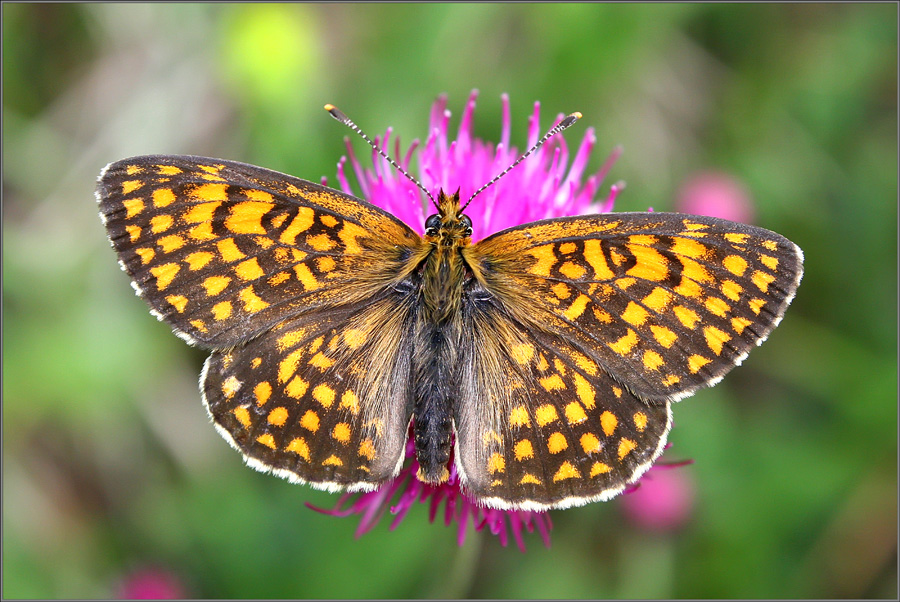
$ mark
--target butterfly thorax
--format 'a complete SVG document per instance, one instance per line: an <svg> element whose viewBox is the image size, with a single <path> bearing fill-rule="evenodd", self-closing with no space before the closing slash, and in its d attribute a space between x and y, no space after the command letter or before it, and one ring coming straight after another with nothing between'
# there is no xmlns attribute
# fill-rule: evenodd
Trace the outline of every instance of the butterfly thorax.
<svg viewBox="0 0 900 602"><path fill-rule="evenodd" d="M449 475L447 468L450 456L454 392L458 385L454 370L457 365L457 335L467 269L461 250L470 244L471 224L469 218L461 214L458 193L448 197L442 192L439 197L439 213L429 217L426 223L425 241L431 248L421 270L421 294L422 310L417 328L417 352L415 356L415 371L414 434L417 458L420 465L419 479L431 483L445 482Z"/></svg>

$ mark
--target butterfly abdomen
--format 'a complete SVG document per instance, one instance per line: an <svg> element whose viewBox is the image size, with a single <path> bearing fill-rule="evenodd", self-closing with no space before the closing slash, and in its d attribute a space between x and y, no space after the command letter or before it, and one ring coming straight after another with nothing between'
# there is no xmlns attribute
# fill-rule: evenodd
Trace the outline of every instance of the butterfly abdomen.
<svg viewBox="0 0 900 602"><path fill-rule="evenodd" d="M452 373L453 367L450 357L452 352L445 327L423 324L418 337L414 371L415 386L414 421L414 435L417 461L420 465L419 479L426 482L435 483L446 481L449 475L447 468L451 447L451 399L453 383Z"/></svg>

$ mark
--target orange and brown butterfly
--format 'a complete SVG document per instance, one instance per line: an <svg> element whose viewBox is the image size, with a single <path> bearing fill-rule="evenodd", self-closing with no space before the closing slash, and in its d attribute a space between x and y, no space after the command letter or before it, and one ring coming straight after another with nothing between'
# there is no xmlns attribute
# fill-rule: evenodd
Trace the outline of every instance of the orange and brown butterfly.
<svg viewBox="0 0 900 602"><path fill-rule="evenodd" d="M395 478L404 462L408 433L414 438L419 480L432 484L446 481L452 471L470 497L489 508L533 510L568 507L611 498L640 477L662 453L671 424L671 404L717 382L773 331L795 294L802 275L802 250L783 236L761 228L708 217L669 213L614 213L547 219L510 227L472 243L472 223L457 193L439 192L422 235L377 206L334 189L255 166L212 158L161 155L126 158L104 168L96 191L101 215L121 264L153 313L187 342L213 350L200 377L202 397L217 429L254 468L327 490L369 491ZM537 146L575 122L579 113L563 119ZM344 115L328 105L333 116L358 131Z"/></svg>

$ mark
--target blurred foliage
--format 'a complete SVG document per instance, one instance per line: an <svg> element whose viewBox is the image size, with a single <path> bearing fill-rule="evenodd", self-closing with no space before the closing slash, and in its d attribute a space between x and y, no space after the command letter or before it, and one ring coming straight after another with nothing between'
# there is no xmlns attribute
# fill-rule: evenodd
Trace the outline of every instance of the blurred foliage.
<svg viewBox="0 0 900 602"><path fill-rule="evenodd" d="M3 4L3 597L112 597L129 572L151 566L170 572L193 597L480 597L568 598L647 597L897 597L897 4L714 5L482 4L347 5ZM312 513L303 502L331 508L335 497L248 470L208 423L195 383L205 353L187 347L147 313L116 266L92 201L95 177L107 162L135 154L186 153L242 160L314 180L333 175L347 133L320 109L332 101L374 136L390 126L407 142L425 137L431 101L445 91L457 119L472 88L481 90L475 130L485 140L499 139L501 92L511 96L514 145L523 146L533 100L542 102L546 127L554 113L580 110L598 135L594 169L617 143L626 148L610 179L629 182L616 204L619 210L672 209L677 187L698 170L717 169L741 180L754 198L757 223L790 237L806 251L806 275L794 305L771 339L720 385L678 405L669 458L695 458L687 470L697 489L692 521L676 532L652 534L624 520L618 501L554 513L553 546L547 551L533 535L524 555L486 534L473 534L458 548L454 529L428 524L425 509L418 508L393 532L384 524L355 541L356 521Z"/></svg>

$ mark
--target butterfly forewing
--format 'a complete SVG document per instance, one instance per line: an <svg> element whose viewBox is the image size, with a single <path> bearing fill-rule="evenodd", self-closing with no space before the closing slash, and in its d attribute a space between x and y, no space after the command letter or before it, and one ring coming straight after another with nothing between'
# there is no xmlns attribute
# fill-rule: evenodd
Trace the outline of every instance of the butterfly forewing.
<svg viewBox="0 0 900 602"><path fill-rule="evenodd" d="M401 222L376 207L333 190L283 174L240 163L198 157L148 156L128 159L111 164L103 171L97 188L101 214L124 269L131 275L136 289L156 314L189 341L209 347L222 348L242 343L289 316L368 297L385 284L402 277L405 259L422 240Z"/></svg>

